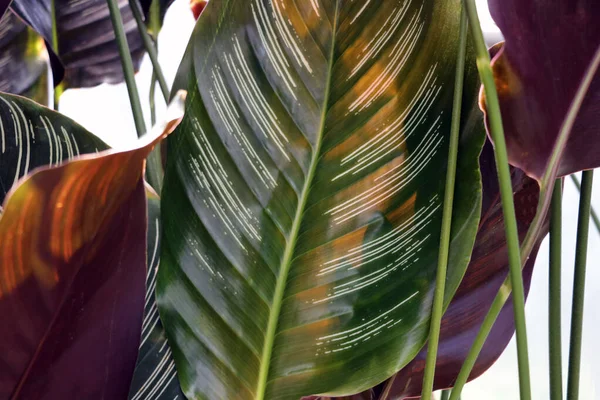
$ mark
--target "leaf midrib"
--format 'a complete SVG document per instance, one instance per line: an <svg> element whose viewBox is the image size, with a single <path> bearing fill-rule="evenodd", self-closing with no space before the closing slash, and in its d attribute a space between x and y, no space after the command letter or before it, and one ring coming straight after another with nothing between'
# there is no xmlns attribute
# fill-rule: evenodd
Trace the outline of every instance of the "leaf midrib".
<svg viewBox="0 0 600 400"><path fill-rule="evenodd" d="M308 173L302 191L293 222L289 239L286 244L284 252L270 312L260 366L256 399L263 400L265 396L272 353L281 307L284 297L288 274L292 263L299 231L318 162L321 148L330 93L331 79L334 62L334 53L340 0L336 1L333 21L331 42L326 79L326 83L320 121L320 125Z"/></svg>

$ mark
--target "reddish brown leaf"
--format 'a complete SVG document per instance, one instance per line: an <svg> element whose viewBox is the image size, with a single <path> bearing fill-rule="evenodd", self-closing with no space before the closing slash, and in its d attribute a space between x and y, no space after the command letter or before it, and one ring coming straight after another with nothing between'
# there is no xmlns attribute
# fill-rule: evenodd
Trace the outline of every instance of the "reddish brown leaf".
<svg viewBox="0 0 600 400"><path fill-rule="evenodd" d="M144 161L153 146L178 125L182 112L182 100L177 98L174 118L132 150L118 152L110 151L84 156L58 167L41 169L24 180L8 194L0 221L0 313L4 322L0 328L0 398L23 399L115 399L126 398L137 355L144 304L146 253L146 205L142 175Z"/></svg>
<svg viewBox="0 0 600 400"><path fill-rule="evenodd" d="M506 40L504 47L494 58L492 62L500 101L510 163L522 169L529 175L537 179L541 178L561 126L586 69L600 45L600 2L596 0L489 0L490 11ZM600 166L600 150L597 145L600 128L600 74L596 74L574 126L558 171L559 176Z"/></svg>

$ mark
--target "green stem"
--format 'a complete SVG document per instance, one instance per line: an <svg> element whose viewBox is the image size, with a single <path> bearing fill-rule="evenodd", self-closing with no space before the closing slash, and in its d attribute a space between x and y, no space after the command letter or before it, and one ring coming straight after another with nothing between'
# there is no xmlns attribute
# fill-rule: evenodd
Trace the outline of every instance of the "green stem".
<svg viewBox="0 0 600 400"><path fill-rule="evenodd" d="M155 98L156 80L156 76L154 71L153 69L151 81L149 89L149 100L151 121L151 125L154 126L156 122L156 103Z"/></svg>
<svg viewBox="0 0 600 400"><path fill-rule="evenodd" d="M544 183L556 179L560 157L556 157L556 153L562 155L566 141L570 134L573 123L597 69L600 64L600 46L587 69L569 109L566 117L560 130L558 138L553 149L547 171L554 171L552 176L545 174L541 184L540 194L536 214L521 246L521 264L525 264L540 235L547 213L550 204L552 191L548 190L549 185ZM512 287L508 277L502 285L497 294L488 313L485 318L464 362L452 392L451 400L457 400L463 387L466 382L480 352L503 306L509 297ZM473 0L464 0L470 2Z"/></svg>
<svg viewBox="0 0 600 400"><path fill-rule="evenodd" d="M467 33L467 17L463 7L461 14L459 33L459 46L456 66L452 117L445 190L437 272L431 319L427 353L421 394L423 400L431 400L432 394L441 324L443 313L445 288L451 232L451 228L454 194L460 127L461 107L462 103Z"/></svg>
<svg viewBox="0 0 600 400"><path fill-rule="evenodd" d="M153 188L160 194L162 189L162 184L164 177L164 171L162 163L161 149L162 143L159 143L151 152L147 159L147 178ZM153 71L151 84L150 85L150 97L149 101L150 103L151 123L153 127L156 122L155 95L156 81L154 71Z"/></svg>
<svg viewBox="0 0 600 400"><path fill-rule="evenodd" d="M134 120L138 137L143 136L146 132L146 128L145 124L137 86L135 81L133 64L129 47L124 30L121 14L118 6L116 0L107 0L107 2L119 52L132 110Z"/></svg>
<svg viewBox="0 0 600 400"><path fill-rule="evenodd" d="M439 400L449 400L450 396L450 390L443 390L441 394L441 399Z"/></svg>
<svg viewBox="0 0 600 400"><path fill-rule="evenodd" d="M593 170L583 172L579 210L576 247L575 266L573 289L573 297L571 319L571 332L569 354L568 380L567 387L567 400L577 400L579 397L579 386L581 355L582 333L584 305L585 282L589 226L593 177Z"/></svg>
<svg viewBox="0 0 600 400"><path fill-rule="evenodd" d="M550 262L549 275L549 347L550 369L550 400L562 400L562 361L561 338L561 247L562 240L561 238L562 208L562 179L556 179L554 187L551 207L550 236L550 251L549 258Z"/></svg>
<svg viewBox="0 0 600 400"><path fill-rule="evenodd" d="M55 0L53 0L50 2L52 25L52 47L54 52L58 55L59 49L58 32L56 11ZM53 109L58 112L59 109L59 99L63 92L63 87L62 82L54 87L53 95L54 99L53 104Z"/></svg>
<svg viewBox="0 0 600 400"><path fill-rule="evenodd" d="M600 219L597 214L593 206L592 206L590 211L592 220L597 231L600 233ZM572 181L576 187L579 192L581 192L581 185L576 175L572 174L573 175L570 175Z"/></svg>
<svg viewBox="0 0 600 400"><path fill-rule="evenodd" d="M510 273L509 274L511 284L514 290L513 297L513 312L515 320L519 373L520 395L521 400L531 400L530 380L524 305L525 301L524 290L521 268L521 258L517 225L514 205L512 185L499 102L490 61L490 57L483 36L476 9L475 0L465 0L464 4L468 13L477 55L477 65L484 88L491 134L494 144L496 164L498 175L506 235Z"/></svg>
<svg viewBox="0 0 600 400"><path fill-rule="evenodd" d="M140 36L151 61L155 75L161 89L165 102L168 102L170 94L169 93L169 89L165 78L159 63L157 51L155 44L153 40L148 33L144 20L141 7L138 0L129 0L129 5L137 25Z"/></svg>

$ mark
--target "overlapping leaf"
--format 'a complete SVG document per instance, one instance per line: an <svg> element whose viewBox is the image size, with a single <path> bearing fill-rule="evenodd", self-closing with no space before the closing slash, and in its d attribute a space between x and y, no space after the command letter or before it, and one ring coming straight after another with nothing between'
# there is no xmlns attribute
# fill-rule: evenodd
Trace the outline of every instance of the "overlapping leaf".
<svg viewBox="0 0 600 400"><path fill-rule="evenodd" d="M0 219L0 312L5 322L0 328L0 397L16 399L95 398L123 398L127 395L138 351L143 310L146 255L146 216L144 188L142 176L144 159L156 142L173 129L182 115L171 107L173 120L132 150L117 152L111 151L85 156L57 167L40 169L11 190ZM44 113L42 108L24 99L2 95L21 108L11 111L29 121L41 114L50 119L47 127L67 126L73 130L82 129L57 113Z"/></svg>
<svg viewBox="0 0 600 400"><path fill-rule="evenodd" d="M198 22L176 83L189 89L185 119L170 140L162 202L163 239L156 297L185 395L190 398L293 399L309 394L344 395L364 390L386 379L407 364L423 346L427 336L437 260L461 1L380 0L373 2L335 1L233 1L209 2ZM471 68L465 89L465 114L474 118L464 119L446 305L459 284L469 259L479 220L481 187L478 165L483 129L476 105L477 80Z"/></svg>
<svg viewBox="0 0 600 400"><path fill-rule="evenodd" d="M483 200L482 215L472 257L463 280L442 320L441 334L434 385L436 389L444 389L452 386L495 296L508 273L508 260L501 204L493 151L491 143L487 142L481 155L481 169L483 184ZM500 356L508 344L514 333L514 322L512 310L512 298L509 298L495 324L469 377L473 379L485 372ZM539 194L539 185L522 171L513 167L511 171L519 235L523 239L535 215ZM415 359L395 377L390 399L399 399L420 395L427 349L423 349ZM523 274L526 294L529 288L538 247L548 231L547 223L524 269Z"/></svg>
<svg viewBox="0 0 600 400"><path fill-rule="evenodd" d="M185 397L181 391L171 351L166 338L159 316L155 298L156 278L160 260L160 200L156 194L147 190L148 210L147 255L148 267L146 281L146 295L141 340L138 358L129 394L129 400L150 400L169 399L183 400Z"/></svg>
<svg viewBox="0 0 600 400"><path fill-rule="evenodd" d="M12 12L8 11L0 20L0 92L7 92L26 96L42 104L47 104L48 98L48 86L47 59L43 39L35 33Z"/></svg>
<svg viewBox="0 0 600 400"><path fill-rule="evenodd" d="M106 0L86 0L73 2L69 0L54 0L56 18L57 48L52 47L52 25L51 0L14 0L11 7L38 32L44 37L49 48L53 50L53 71L56 84L62 80L65 88L74 87L89 87L104 83L117 83L123 81L122 67ZM139 68L144 52L143 44L127 0L119 0L119 5L135 70ZM162 15L171 1L161 1ZM149 9L150 1L146 0L140 2L145 10Z"/></svg>
<svg viewBox="0 0 600 400"><path fill-rule="evenodd" d="M38 167L47 165L54 166L65 160L81 154L93 153L102 150L107 149L107 145L79 125L55 112L21 97L4 94L0 94L0 203L4 201L6 194L21 178Z"/></svg>
<svg viewBox="0 0 600 400"><path fill-rule="evenodd" d="M600 45L600 2L593 0L488 0L491 14L501 30L506 41L502 50L497 54L492 63L499 95L510 162L538 180L542 176L559 131L586 69ZM600 126L600 74L596 74L574 126L558 171L559 176L600 166L600 152L596 145Z"/></svg>

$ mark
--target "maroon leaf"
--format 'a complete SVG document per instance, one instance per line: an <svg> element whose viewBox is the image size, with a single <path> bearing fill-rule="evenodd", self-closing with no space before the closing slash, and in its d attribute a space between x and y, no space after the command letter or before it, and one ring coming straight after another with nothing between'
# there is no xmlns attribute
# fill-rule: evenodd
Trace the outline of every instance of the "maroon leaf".
<svg viewBox="0 0 600 400"><path fill-rule="evenodd" d="M500 101L510 163L524 170L528 175L539 180L543 174L559 130L587 67L600 45L600 0L489 0L490 11L506 40L504 47L494 58L492 62ZM574 126L558 171L559 176L600 166L600 150L597 145L600 128L600 74L596 74Z"/></svg>
<svg viewBox="0 0 600 400"><path fill-rule="evenodd" d="M181 118L183 101L179 96L174 108L170 108L173 118L133 149L119 152L110 151L84 156L54 168L44 167L20 182L7 196L0 222L0 313L4 321L0 328L0 399L124 399L127 395L137 356L144 305L146 257L146 204L143 180L143 163L154 145L174 128Z"/></svg>

